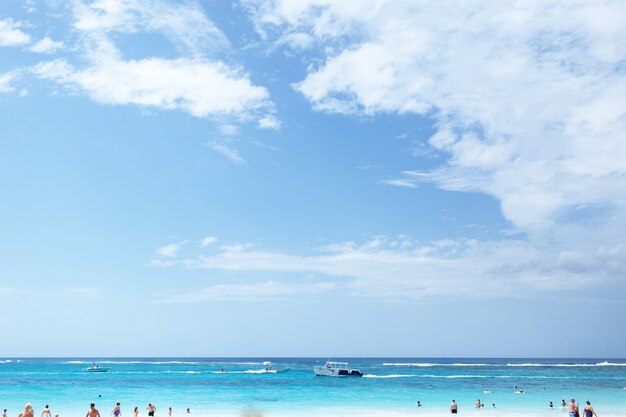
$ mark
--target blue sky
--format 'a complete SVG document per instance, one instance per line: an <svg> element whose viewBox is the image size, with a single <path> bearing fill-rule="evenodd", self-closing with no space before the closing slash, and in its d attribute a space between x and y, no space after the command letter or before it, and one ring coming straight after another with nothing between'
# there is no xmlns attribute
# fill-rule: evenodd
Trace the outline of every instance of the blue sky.
<svg viewBox="0 0 626 417"><path fill-rule="evenodd" d="M454 9L437 3L404 1L246 0L232 2L141 0L45 1L4 2L0 7L0 231L0 301L5 319L0 322L0 355L9 356L508 356L623 357L626 353L626 281L626 99L624 6L617 2L581 2L574 4L461 2Z"/></svg>

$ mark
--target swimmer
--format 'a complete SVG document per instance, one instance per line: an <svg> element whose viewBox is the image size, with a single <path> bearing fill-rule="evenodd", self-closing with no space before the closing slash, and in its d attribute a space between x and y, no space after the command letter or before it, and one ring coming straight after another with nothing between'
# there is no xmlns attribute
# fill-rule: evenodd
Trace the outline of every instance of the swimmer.
<svg viewBox="0 0 626 417"><path fill-rule="evenodd" d="M51 417L51 411L50 413L49 405L46 405L43 410L40 416L41 417Z"/></svg>
<svg viewBox="0 0 626 417"><path fill-rule="evenodd" d="M549 408L552 410L554 408L553 403L551 400L549 403Z"/></svg>
<svg viewBox="0 0 626 417"><path fill-rule="evenodd" d="M421 407L422 405L420 401L418 400L416 405L417 407Z"/></svg>
<svg viewBox="0 0 626 417"><path fill-rule="evenodd" d="M116 417L120 417L122 416L121 409L121 403L117 401L116 405L112 411L111 414Z"/></svg>
<svg viewBox="0 0 626 417"><path fill-rule="evenodd" d="M571 399L568 407L569 417L577 417L579 414L579 407L575 400L576 399Z"/></svg>
<svg viewBox="0 0 626 417"><path fill-rule="evenodd" d="M453 401L452 399L452 403L450 405L450 412L453 414L457 414L458 412L458 406L454 399Z"/></svg>
<svg viewBox="0 0 626 417"><path fill-rule="evenodd" d="M99 411L95 408L95 404L91 402L90 407L90 408L86 415L86 417L100 417L100 415Z"/></svg>
<svg viewBox="0 0 626 417"><path fill-rule="evenodd" d="M34 412L30 403L26 403L23 412L18 415L18 417L34 417Z"/></svg>
<svg viewBox="0 0 626 417"><path fill-rule="evenodd" d="M496 408L496 404L494 403L492 403L492 408Z"/></svg>
<svg viewBox="0 0 626 417"><path fill-rule="evenodd" d="M3 412L2 417L7 417L7 409L4 409Z"/></svg>
<svg viewBox="0 0 626 417"><path fill-rule="evenodd" d="M145 409L148 410L148 416L150 417L154 417L156 409L156 408L153 404L149 403L147 408Z"/></svg>
<svg viewBox="0 0 626 417"><path fill-rule="evenodd" d="M134 407L133 413L133 417L138 417L139 411L138 412L138 407L136 407L138 406Z"/></svg>
<svg viewBox="0 0 626 417"><path fill-rule="evenodd" d="M476 409L477 408L481 408L481 403L479 398L475 404Z"/></svg>
<svg viewBox="0 0 626 417"><path fill-rule="evenodd" d="M597 415L594 410L590 403L590 401L586 401L586 404L583 411L583 417L593 417L593 416L597 417Z"/></svg>

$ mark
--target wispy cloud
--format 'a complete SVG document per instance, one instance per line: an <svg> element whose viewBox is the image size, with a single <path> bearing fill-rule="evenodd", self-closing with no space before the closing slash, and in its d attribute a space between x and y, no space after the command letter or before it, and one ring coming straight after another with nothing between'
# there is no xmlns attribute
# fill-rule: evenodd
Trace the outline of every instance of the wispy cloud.
<svg viewBox="0 0 626 417"><path fill-rule="evenodd" d="M30 35L29 35L21 30L22 24L16 22L9 18L5 19L0 19L0 46L20 46L26 44L30 42Z"/></svg>
<svg viewBox="0 0 626 417"><path fill-rule="evenodd" d="M213 236L205 236L200 242L200 247L205 248L214 243L218 241L218 238Z"/></svg>
<svg viewBox="0 0 626 417"><path fill-rule="evenodd" d="M234 163L239 165L243 165L247 163L247 162L240 154L239 150L233 147L233 141L228 141L210 140L206 145L215 151L221 154Z"/></svg>
<svg viewBox="0 0 626 417"><path fill-rule="evenodd" d="M233 271L238 272L266 272L285 273L293 275L292 283L297 283L313 275L331 277L342 284L329 289L341 289L355 296L393 298L427 299L444 295L458 297L480 288L480 297L529 295L561 289L576 289L603 282L610 282L616 274L626 274L626 245L581 247L577 250L560 248L549 245L539 245L513 239L482 241L465 239L435 241L428 244L420 244L405 237L390 239L381 237L363 243L345 242L325 246L310 254L291 254L287 252L260 249L248 244L226 245L211 255L181 256L176 265L183 268Z"/></svg>
<svg viewBox="0 0 626 417"><path fill-rule="evenodd" d="M230 44L224 35L205 15L201 7L195 3L173 4L159 0L132 0L125 2L101 2L85 3L78 1L73 3L74 28L79 35L78 51L83 58L74 62L66 58L43 62L33 67L33 72L41 78L54 81L75 93L83 93L99 103L118 105L136 105L168 110L182 110L196 117L226 117L244 120L263 118L272 106L267 89L253 84L242 68L214 58L217 53L226 53ZM177 58L165 57L148 57L136 59L125 59L119 45L114 42L120 38L114 34L157 32L164 35L178 47L181 55ZM32 48L45 50L44 45ZM51 43L47 42L48 51Z"/></svg>
<svg viewBox="0 0 626 417"><path fill-rule="evenodd" d="M399 187L412 188L417 188L417 185L413 182L406 179L391 179L389 180L385 180L381 181L383 184L395 186Z"/></svg>
<svg viewBox="0 0 626 417"><path fill-rule="evenodd" d="M48 37L47 36L30 47L28 49L30 52L37 53L51 54L56 52L61 49L66 45L61 41L55 41Z"/></svg>
<svg viewBox="0 0 626 417"><path fill-rule="evenodd" d="M447 190L484 192L500 200L503 214L519 229L545 235L545 228L558 224L561 213L579 205L610 204L626 217L626 200L618 190L626 189L626 143L623 139L626 131L626 73L623 66L626 10L617 1L550 3L534 1L520 3L478 2L431 3L366 0L357 2L258 0L250 7L252 19L261 34L283 45L285 36L302 32L325 48L323 61L312 55L309 73L296 87L318 110L350 114L413 113L433 117L438 131L428 142L435 152L449 157L426 178ZM413 178L400 178L391 185L412 186Z"/></svg>
<svg viewBox="0 0 626 417"><path fill-rule="evenodd" d="M272 115L269 115L259 119L258 124L260 128L277 130L281 128L281 123L279 119Z"/></svg>
<svg viewBox="0 0 626 417"><path fill-rule="evenodd" d="M243 284L221 284L203 288L195 291L170 295L156 298L154 302L161 303L191 303L211 301L234 301L261 302L285 300L304 294L310 295L322 293L334 289L337 284L330 282L302 283L286 283L271 281L266 282Z"/></svg>
<svg viewBox="0 0 626 417"><path fill-rule="evenodd" d="M154 252L158 255L166 257L176 257L178 253L182 246L186 244L188 242L185 240L177 243L173 243L159 248Z"/></svg>
<svg viewBox="0 0 626 417"><path fill-rule="evenodd" d="M235 125L231 124L223 124L218 126L220 133L224 136L228 136L228 137L232 136L236 136L239 132L239 127Z"/></svg>
<svg viewBox="0 0 626 417"><path fill-rule="evenodd" d="M18 72L14 71L6 73L0 75L0 93L5 93L14 91L14 87L13 87L12 83L18 76Z"/></svg>
<svg viewBox="0 0 626 417"><path fill-rule="evenodd" d="M155 32L162 33L170 39L173 43L182 48L187 52L198 53L226 47L230 44L225 35L204 13L200 5L192 2L175 3L159 0L127 0L122 2L116 1L86 3L81 1L74 2L74 28L86 33L101 33L116 32L120 33Z"/></svg>

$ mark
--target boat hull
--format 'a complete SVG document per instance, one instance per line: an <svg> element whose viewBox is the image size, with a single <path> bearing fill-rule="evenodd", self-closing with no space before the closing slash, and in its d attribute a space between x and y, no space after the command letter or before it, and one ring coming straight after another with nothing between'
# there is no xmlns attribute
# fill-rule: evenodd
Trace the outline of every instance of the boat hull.
<svg viewBox="0 0 626 417"><path fill-rule="evenodd" d="M95 373L101 373L108 372L109 370L109 368L86 368L85 370L86 372Z"/></svg>
<svg viewBox="0 0 626 417"><path fill-rule="evenodd" d="M315 367L314 370L316 376L344 377L362 377L363 373L359 370L347 369L341 369L321 367Z"/></svg>

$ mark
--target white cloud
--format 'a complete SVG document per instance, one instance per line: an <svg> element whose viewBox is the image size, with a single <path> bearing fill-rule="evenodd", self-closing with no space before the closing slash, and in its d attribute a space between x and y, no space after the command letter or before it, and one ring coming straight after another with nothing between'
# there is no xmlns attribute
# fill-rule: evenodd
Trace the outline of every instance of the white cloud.
<svg viewBox="0 0 626 417"><path fill-rule="evenodd" d="M233 117L240 120L258 119L271 105L267 89L253 84L246 73L240 68L210 57L215 51L226 52L228 47L227 39L204 14L201 7L195 3L173 4L158 0L100 0L88 4L78 1L73 4L74 27L79 35L79 50L83 55L79 65L64 59L42 62L32 69L39 77L55 81L76 93L83 93L99 103L117 105L129 104L171 110L181 110L197 117ZM124 54L112 40L120 38L113 33L127 34L153 32L162 34L179 47L182 55L178 58L150 57L134 59L123 59Z"/></svg>
<svg viewBox="0 0 626 417"><path fill-rule="evenodd" d="M5 74L0 74L0 93L5 93L14 91L14 87L12 86L12 82L17 78L18 74L17 72L13 71L14 72L3 73Z"/></svg>
<svg viewBox="0 0 626 417"><path fill-rule="evenodd" d="M30 42L30 36L24 32L20 28L22 24L15 22L11 19L7 18L8 19L0 19L0 46L18 46L26 44Z"/></svg>
<svg viewBox="0 0 626 417"><path fill-rule="evenodd" d="M239 165L243 165L247 163L247 162L240 154L239 150L235 149L230 142L227 142L214 140L207 142L207 146L226 157L229 160L234 163Z"/></svg>
<svg viewBox="0 0 626 417"><path fill-rule="evenodd" d="M385 184L399 187L412 188L417 188L417 186L415 182L405 179L403 179L399 178L401 179L397 179L383 180L382 183Z"/></svg>
<svg viewBox="0 0 626 417"><path fill-rule="evenodd" d="M97 32L102 33L111 32L134 33L144 31L162 33L177 45L193 53L226 47L229 43L226 37L205 15L200 5L192 2L172 3L160 0L99 0L88 4L79 1L75 3L75 18L74 27L81 31L89 33Z"/></svg>
<svg viewBox="0 0 626 417"><path fill-rule="evenodd" d="M202 117L233 114L242 116L251 111L267 104L268 93L265 88L252 85L248 78L238 70L230 68L220 62L214 62L193 58L164 59L158 58L125 61L120 59L109 50L93 60L92 65L84 69L77 69L64 60L58 60L41 63L34 67L34 72L39 76L87 93L92 99L105 104L133 104L171 110L178 109L186 111L197 117Z"/></svg>
<svg viewBox="0 0 626 417"><path fill-rule="evenodd" d="M224 136L235 136L239 133L239 129L238 126L230 124L222 124L224 125L219 125L219 129L220 133Z"/></svg>
<svg viewBox="0 0 626 417"><path fill-rule="evenodd" d="M201 240L200 245L203 249L204 248L218 241L218 238L213 236L207 236Z"/></svg>
<svg viewBox="0 0 626 417"><path fill-rule="evenodd" d="M301 283L299 284L268 281L267 282L244 284L220 284L203 288L194 292L175 294L154 300L159 303L189 303L211 301L232 301L263 302L290 299L294 296L305 294L311 295L328 291L334 289L336 285L331 282Z"/></svg>
<svg viewBox="0 0 626 417"><path fill-rule="evenodd" d="M419 244L405 237L390 239L380 237L360 244L345 242L325 246L309 254L292 254L285 252L259 249L247 244L223 246L216 254L191 257L181 256L176 265L192 269L223 270L244 273L266 272L292 274L291 284L297 284L316 275L332 277L336 285L328 289L347 291L354 296L389 298L407 298L421 300L444 296L459 297L478 291L476 297L511 296L532 296L539 293L572 290L610 284L616 277L626 273L626 245L603 246L591 240L579 250L556 247L550 244L538 244L515 239L478 241L470 239L433 241L428 244ZM327 278L321 282L330 282Z"/></svg>
<svg viewBox="0 0 626 417"><path fill-rule="evenodd" d="M268 115L264 117L260 119L259 118L258 124L260 128L277 130L281 128L281 123L279 119L272 115Z"/></svg>
<svg viewBox="0 0 626 417"><path fill-rule="evenodd" d="M320 65L312 65L307 77L295 87L319 110L351 114L374 114L380 112L415 113L435 118L439 131L429 142L432 147L449 155L447 163L430 173L430 179L448 190L485 192L501 200L503 215L521 229L531 231L554 226L561 212L580 205L606 204L615 206L626 216L626 196L617 190L626 189L626 73L623 66L626 47L625 9L616 1L561 3L533 1L519 3L470 1L453 3L392 0L366 0L357 2L261 0L247 2L255 23L265 37L274 34L277 43L292 33L306 33L324 46L325 61Z"/></svg>
<svg viewBox="0 0 626 417"><path fill-rule="evenodd" d="M179 242L170 244L159 248L154 252L158 255L171 258L176 257L178 253L182 246L186 244L187 242L186 240ZM154 265L157 266L164 266L162 265Z"/></svg>
<svg viewBox="0 0 626 417"><path fill-rule="evenodd" d="M41 40L33 45L28 49L30 52L51 54L56 52L60 49L64 47L64 43L61 41L55 41L48 37L46 37Z"/></svg>

